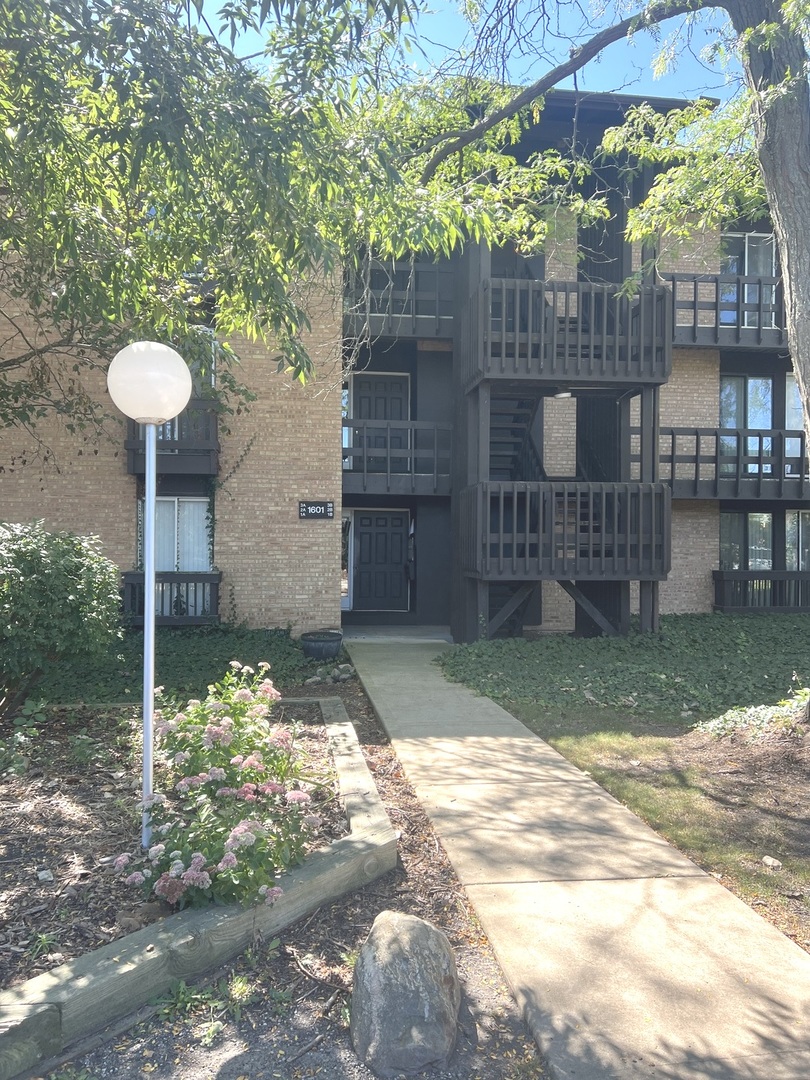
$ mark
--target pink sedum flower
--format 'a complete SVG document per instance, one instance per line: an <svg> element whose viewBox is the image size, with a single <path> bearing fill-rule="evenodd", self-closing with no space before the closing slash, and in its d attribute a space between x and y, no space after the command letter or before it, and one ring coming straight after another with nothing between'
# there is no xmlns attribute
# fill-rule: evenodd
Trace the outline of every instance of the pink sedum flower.
<svg viewBox="0 0 810 1080"><path fill-rule="evenodd" d="M166 872L155 882L154 891L157 896L161 897L171 904L176 904L182 896L187 888L186 884L178 878L172 877Z"/></svg>
<svg viewBox="0 0 810 1080"><path fill-rule="evenodd" d="M217 866L217 870L223 871L235 868L238 864L237 856L232 851L226 851Z"/></svg>
<svg viewBox="0 0 810 1080"><path fill-rule="evenodd" d="M294 790L286 793L285 799L290 805L297 804L303 805L309 803L311 800L310 796L305 792L298 790Z"/></svg>
<svg viewBox="0 0 810 1080"><path fill-rule="evenodd" d="M208 873L202 870L196 870L191 868L182 875L181 880L187 887L196 887L202 889L208 889L211 885L211 879Z"/></svg>
<svg viewBox="0 0 810 1080"><path fill-rule="evenodd" d="M258 790L261 794L268 795L282 794L284 791L284 786L276 782L267 782L259 786Z"/></svg>
<svg viewBox="0 0 810 1080"><path fill-rule="evenodd" d="M283 894L283 889L277 886L271 887L264 885L258 890L259 896L263 897L265 904L271 905L277 901Z"/></svg>
<svg viewBox="0 0 810 1080"><path fill-rule="evenodd" d="M114 862L114 866L115 870L120 871L124 870L129 865L131 858L130 853L126 852L117 856Z"/></svg>
<svg viewBox="0 0 810 1080"><path fill-rule="evenodd" d="M125 879L125 884L130 885L141 885L145 882L145 877L143 873L139 871L135 871Z"/></svg>
<svg viewBox="0 0 810 1080"><path fill-rule="evenodd" d="M255 771L265 771L265 766L261 760L261 755L254 752L244 759L241 768L246 770L251 768Z"/></svg>
<svg viewBox="0 0 810 1080"><path fill-rule="evenodd" d="M280 699L282 695L274 686L271 680L268 678L261 683L257 689L257 692L268 698L275 700Z"/></svg>

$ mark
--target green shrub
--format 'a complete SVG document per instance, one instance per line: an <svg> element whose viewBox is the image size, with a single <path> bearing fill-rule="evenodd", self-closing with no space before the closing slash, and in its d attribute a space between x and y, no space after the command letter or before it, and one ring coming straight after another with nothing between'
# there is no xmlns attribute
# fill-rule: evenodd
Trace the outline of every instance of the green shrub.
<svg viewBox="0 0 810 1080"><path fill-rule="evenodd" d="M66 659L77 665L104 653L120 630L119 574L117 567L101 554L99 539L45 531L42 522L27 524L0 524L0 718L18 709L49 667Z"/></svg>

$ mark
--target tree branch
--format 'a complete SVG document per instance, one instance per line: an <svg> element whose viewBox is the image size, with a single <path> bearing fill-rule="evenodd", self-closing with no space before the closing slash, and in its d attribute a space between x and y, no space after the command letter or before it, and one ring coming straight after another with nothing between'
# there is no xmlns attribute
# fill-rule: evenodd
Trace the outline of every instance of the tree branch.
<svg viewBox="0 0 810 1080"><path fill-rule="evenodd" d="M423 170L420 180L421 185L427 184L443 161L479 138L498 123L511 117L563 80L577 72L609 45L626 37L630 32L658 24L670 18L707 8L726 7L718 0L682 0L678 2L654 3L637 14L601 31L580 47L574 50L568 60L558 66L518 94L506 105L487 116L460 135L453 133L447 134L450 141L432 156Z"/></svg>

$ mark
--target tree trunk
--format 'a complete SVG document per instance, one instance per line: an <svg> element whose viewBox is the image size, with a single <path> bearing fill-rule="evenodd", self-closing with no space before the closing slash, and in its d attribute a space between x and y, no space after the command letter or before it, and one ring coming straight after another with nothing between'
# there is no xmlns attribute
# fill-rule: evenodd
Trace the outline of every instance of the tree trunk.
<svg viewBox="0 0 810 1080"><path fill-rule="evenodd" d="M780 255L785 304L787 338L804 409L805 429L810 430L810 209L810 92L807 75L808 56L801 36L785 26L781 5L768 0L732 0L725 4L737 34L743 36L766 22L779 27L766 48L756 33L743 49L743 63L747 84L754 94L753 115L757 151Z"/></svg>

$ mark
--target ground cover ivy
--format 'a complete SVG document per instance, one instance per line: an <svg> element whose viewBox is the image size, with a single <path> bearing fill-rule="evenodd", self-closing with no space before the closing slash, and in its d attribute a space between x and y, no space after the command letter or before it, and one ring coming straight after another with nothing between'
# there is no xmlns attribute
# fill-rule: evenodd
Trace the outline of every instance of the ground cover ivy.
<svg viewBox="0 0 810 1080"><path fill-rule="evenodd" d="M165 708L156 712L156 765L161 787L149 800L153 844L146 853L124 852L116 859L116 869L127 875L127 882L178 907L216 902L231 903L272 902L282 893L276 881L282 871L301 861L319 821L311 802L323 779L306 775L295 751L294 731L287 725L272 725L271 709L280 694L267 674L270 665L262 661L257 674L252 667L233 660L222 679L209 687L205 700L191 699L183 709Z"/></svg>
<svg viewBox="0 0 810 1080"><path fill-rule="evenodd" d="M257 668L260 661L270 661L274 681L277 686L288 687L301 684L313 672L313 662L304 657L301 647L287 629L253 630L244 627L218 626L184 628L158 627L156 635L156 681L173 694L187 697L204 694L207 686L216 680L232 657L239 656L245 664ZM101 658L91 663L73 664L67 660L50 667L37 692L46 701L59 704L139 702L142 691L143 637L139 630L129 630Z"/></svg>
<svg viewBox="0 0 810 1080"><path fill-rule="evenodd" d="M685 713L699 717L753 704L772 704L784 699L794 686L810 682L810 619L803 615L715 615L663 616L659 634L632 633L626 638L579 638L552 634L539 640L507 639L461 645L443 654L439 661L446 675L496 700L527 700L554 708L608 707L679 716Z"/></svg>

